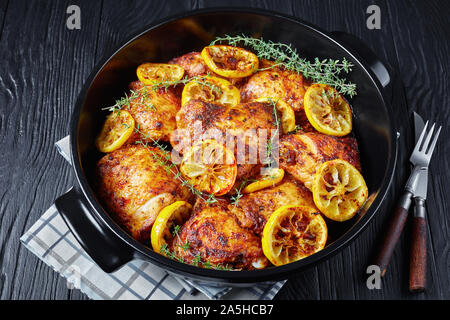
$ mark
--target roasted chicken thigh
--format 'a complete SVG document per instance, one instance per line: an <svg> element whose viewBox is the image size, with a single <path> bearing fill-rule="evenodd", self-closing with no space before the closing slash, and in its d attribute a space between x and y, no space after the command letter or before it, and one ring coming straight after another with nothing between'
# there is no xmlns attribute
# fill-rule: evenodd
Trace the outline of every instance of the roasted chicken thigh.
<svg viewBox="0 0 450 320"><path fill-rule="evenodd" d="M182 226L179 236L175 238L171 249L176 252L177 256L181 258L188 263L195 263L205 267L205 262L216 267L226 267L236 269L261 269L268 265L268 261L264 255L262 250L260 237L254 234L251 230L241 227L236 216L229 210L228 201L223 198L214 204L207 204L201 199L197 199L191 218Z"/></svg>
<svg viewBox="0 0 450 320"><path fill-rule="evenodd" d="M259 98L267 97L283 99L296 112L303 111L303 98L309 83L304 79L302 75L294 72L277 67L270 68L273 63L266 61L265 60L260 68L268 68L270 69L257 72L251 76L249 78L247 82L241 89L241 102L249 102Z"/></svg>
<svg viewBox="0 0 450 320"><path fill-rule="evenodd" d="M234 140L235 154L238 166L237 171L237 181L250 177L256 174L262 163L265 159L258 157L258 140L261 135L259 129L267 129L267 140L271 138L271 130L276 130L274 112L273 107L266 103L253 102L231 107L226 107L208 103L198 100L192 100L183 106L177 114L176 118L177 122L177 129L171 134L171 143L175 150L181 153L198 141L206 139L215 139L227 144L230 139ZM249 159L256 154L257 159ZM243 149L238 149L239 144Z"/></svg>
<svg viewBox="0 0 450 320"><path fill-rule="evenodd" d="M290 175L286 175L282 182L275 186L258 191L243 195L238 201L237 206L230 205L229 210L235 214L241 226L253 230L256 234L261 235L265 224L272 213L281 206L288 205L300 205L309 207L318 212L313 200L311 192L298 182Z"/></svg>
<svg viewBox="0 0 450 320"><path fill-rule="evenodd" d="M347 161L361 171L359 155L356 139L352 137L346 137L342 138L334 137L316 132L300 133L285 135L280 138L279 158L280 162L280 167L294 176L297 180L305 185L309 189L311 189L315 172L323 162L335 159L341 159Z"/></svg>
<svg viewBox="0 0 450 320"><path fill-rule="evenodd" d="M158 148L146 147L138 145L128 145L106 155L100 159L97 165L97 173L98 193L103 202L109 210L116 222L123 226L134 238L145 243L149 243L151 228L160 210L166 206L178 200L189 200L192 196L189 190L181 185L174 175L161 168L156 157L165 157Z"/></svg>
<svg viewBox="0 0 450 320"><path fill-rule="evenodd" d="M201 56L200 52L192 52L173 59L168 63L172 64L176 64L182 67L185 71L185 75L189 77L189 78L197 76L202 76L208 73L213 74L208 68Z"/></svg>
<svg viewBox="0 0 450 320"><path fill-rule="evenodd" d="M141 82L137 81L130 84L131 89L137 93L136 95L125 108L132 116L136 123L136 130L132 136L128 139L128 143L132 143L139 140L145 140L149 142L156 140L169 141L170 134L176 127L176 122L175 118L176 114L180 108L180 99L170 90L165 90L162 88L156 91L149 88L146 89Z"/></svg>

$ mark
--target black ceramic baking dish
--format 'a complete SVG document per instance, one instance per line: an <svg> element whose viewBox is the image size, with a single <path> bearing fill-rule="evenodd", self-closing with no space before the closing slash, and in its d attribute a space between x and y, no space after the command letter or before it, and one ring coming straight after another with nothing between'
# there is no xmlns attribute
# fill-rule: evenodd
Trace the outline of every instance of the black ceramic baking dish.
<svg viewBox="0 0 450 320"><path fill-rule="evenodd" d="M240 286L260 282L285 279L333 255L354 239L374 216L385 196L393 175L397 149L396 134L389 106L384 97L384 87L391 80L385 66L357 39L344 33L327 33L303 21L273 12L251 9L215 9L197 11L166 19L146 28L121 46L94 69L80 93L73 112L70 132L71 140L72 163L78 183L68 192L56 200L56 206L79 242L96 263L106 272L112 272L133 259L144 259L174 274L199 281ZM357 84L357 95L350 100L354 115L354 133L359 143L363 174L369 189L369 199L356 217L344 223L329 223L329 243L322 251L299 261L287 265L252 271L228 271L204 269L174 261L156 253L149 248L136 241L111 219L94 192L93 181L95 164L101 155L95 148L94 140L106 116L106 111L101 109L112 104L126 91L128 83L136 79L135 71L137 66L144 62L165 62L172 58L191 51L199 51L217 36L240 34L260 36L267 40L291 44L306 58L318 57L340 59L345 58L355 65L348 79Z"/></svg>

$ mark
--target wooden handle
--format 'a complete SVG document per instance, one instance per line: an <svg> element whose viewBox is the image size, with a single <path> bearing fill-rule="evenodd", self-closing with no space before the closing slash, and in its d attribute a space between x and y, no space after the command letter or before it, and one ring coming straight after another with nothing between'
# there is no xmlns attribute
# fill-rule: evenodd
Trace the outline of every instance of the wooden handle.
<svg viewBox="0 0 450 320"><path fill-rule="evenodd" d="M411 193L408 192L403 195L399 205L394 213L394 215L387 230L379 251L378 255L375 261L376 265L380 266L381 273L381 277L385 275L390 260L396 245L402 232L408 215L408 211L411 201Z"/></svg>
<svg viewBox="0 0 450 320"><path fill-rule="evenodd" d="M414 217L412 237L412 243L410 261L410 269L409 290L412 292L420 292L425 290L426 282L426 256L427 252L426 243L426 223L424 217Z"/></svg>

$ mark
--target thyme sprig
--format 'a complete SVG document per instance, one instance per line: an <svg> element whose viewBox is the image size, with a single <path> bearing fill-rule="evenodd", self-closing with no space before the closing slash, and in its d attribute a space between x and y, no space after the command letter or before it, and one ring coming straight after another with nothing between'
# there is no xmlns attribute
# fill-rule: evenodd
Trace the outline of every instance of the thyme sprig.
<svg viewBox="0 0 450 320"><path fill-rule="evenodd" d="M299 131L303 131L303 127L300 125L295 125L294 130L289 133L297 133Z"/></svg>
<svg viewBox="0 0 450 320"><path fill-rule="evenodd" d="M239 202L243 195L242 192L241 192L244 187L246 183L246 181L244 181L240 184L239 188L235 188L236 193L232 196L230 198L231 202L235 209L238 206Z"/></svg>
<svg viewBox="0 0 450 320"><path fill-rule="evenodd" d="M131 90L129 96L127 93L122 97L118 100L116 100L115 104L111 106L103 108L101 109L103 110L107 110L111 112L115 113L118 115L124 106L128 107L129 108L131 104L132 101L139 97L140 92L140 88L139 90Z"/></svg>
<svg viewBox="0 0 450 320"><path fill-rule="evenodd" d="M144 87L136 90L130 90L130 94L125 93L125 95L116 101L114 105L107 107L101 109L103 110L107 110L114 113L118 115L124 106L125 107L130 108L132 101L139 99L139 103L144 103L145 100L145 106L149 111L149 109L156 110L156 106L148 99L147 99L149 94L148 90Z"/></svg>
<svg viewBox="0 0 450 320"><path fill-rule="evenodd" d="M242 191L246 185L250 182L256 182L259 180L253 179L245 178L240 184L238 188L235 188L235 194L230 197L231 203L234 207L235 208L237 208L238 205L240 200L243 196Z"/></svg>
<svg viewBox="0 0 450 320"><path fill-rule="evenodd" d="M267 143L266 148L266 157L265 164L269 165L270 168L274 164L274 160L272 156L273 155L275 139L278 137L280 130L280 120L278 116L276 105L277 105L279 99L275 100L274 99L269 97L268 99L272 106L273 110L274 121L274 125L276 128L275 132L271 135L271 137Z"/></svg>
<svg viewBox="0 0 450 320"><path fill-rule="evenodd" d="M177 237L179 241L180 243L181 241L181 239L179 235L180 229L181 231L181 227L180 225L176 225L175 224L174 229L172 232L173 237ZM190 248L190 244L188 240L181 245L178 244L177 246L181 248L185 251L189 250Z"/></svg>
<svg viewBox="0 0 450 320"><path fill-rule="evenodd" d="M193 257L190 264L197 267L201 264L205 268L220 270L225 270L229 271L233 268L227 264L225 265L220 264L220 263L216 265L212 265L209 261L203 261L201 252L199 252L195 255L191 252L188 253ZM175 251L171 251L167 243L162 245L161 244L160 252L164 254L167 257L171 259L176 260L183 263L187 263L183 257L179 257ZM186 251L190 249L190 244L187 242L182 245L177 245L181 248Z"/></svg>
<svg viewBox="0 0 450 320"><path fill-rule="evenodd" d="M226 42L230 45L234 46L241 45L252 49L260 59L275 60L275 64L271 67L281 66L286 69L301 74L306 78L316 83L322 83L327 84L335 88L343 94L353 97L356 93L356 85L340 77L341 72L348 73L352 70L353 64L344 58L342 60L326 59L320 59L316 57L313 62L301 58L297 50L290 45L282 43L276 43L270 40L266 41L262 38L253 38L243 34L235 36L226 35L223 37L218 37L210 43L213 45L217 43Z"/></svg>

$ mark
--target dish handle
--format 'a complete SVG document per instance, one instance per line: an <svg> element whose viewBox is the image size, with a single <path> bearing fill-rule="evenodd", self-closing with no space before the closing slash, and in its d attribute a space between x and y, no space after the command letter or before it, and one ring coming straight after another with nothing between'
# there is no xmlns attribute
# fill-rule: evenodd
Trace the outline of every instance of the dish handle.
<svg viewBox="0 0 450 320"><path fill-rule="evenodd" d="M129 247L110 230L102 225L94 217L89 208L82 194L74 187L55 200L55 206L68 226L70 230L82 247L103 271L109 273L118 269L133 259L133 250Z"/></svg>
<svg viewBox="0 0 450 320"><path fill-rule="evenodd" d="M384 64L373 52L364 42L355 36L344 32L337 31L335 32L331 32L332 37L333 37L347 46L360 56L364 62L366 62L375 76L376 76L383 88L384 88L389 84L391 79L388 70Z"/></svg>

